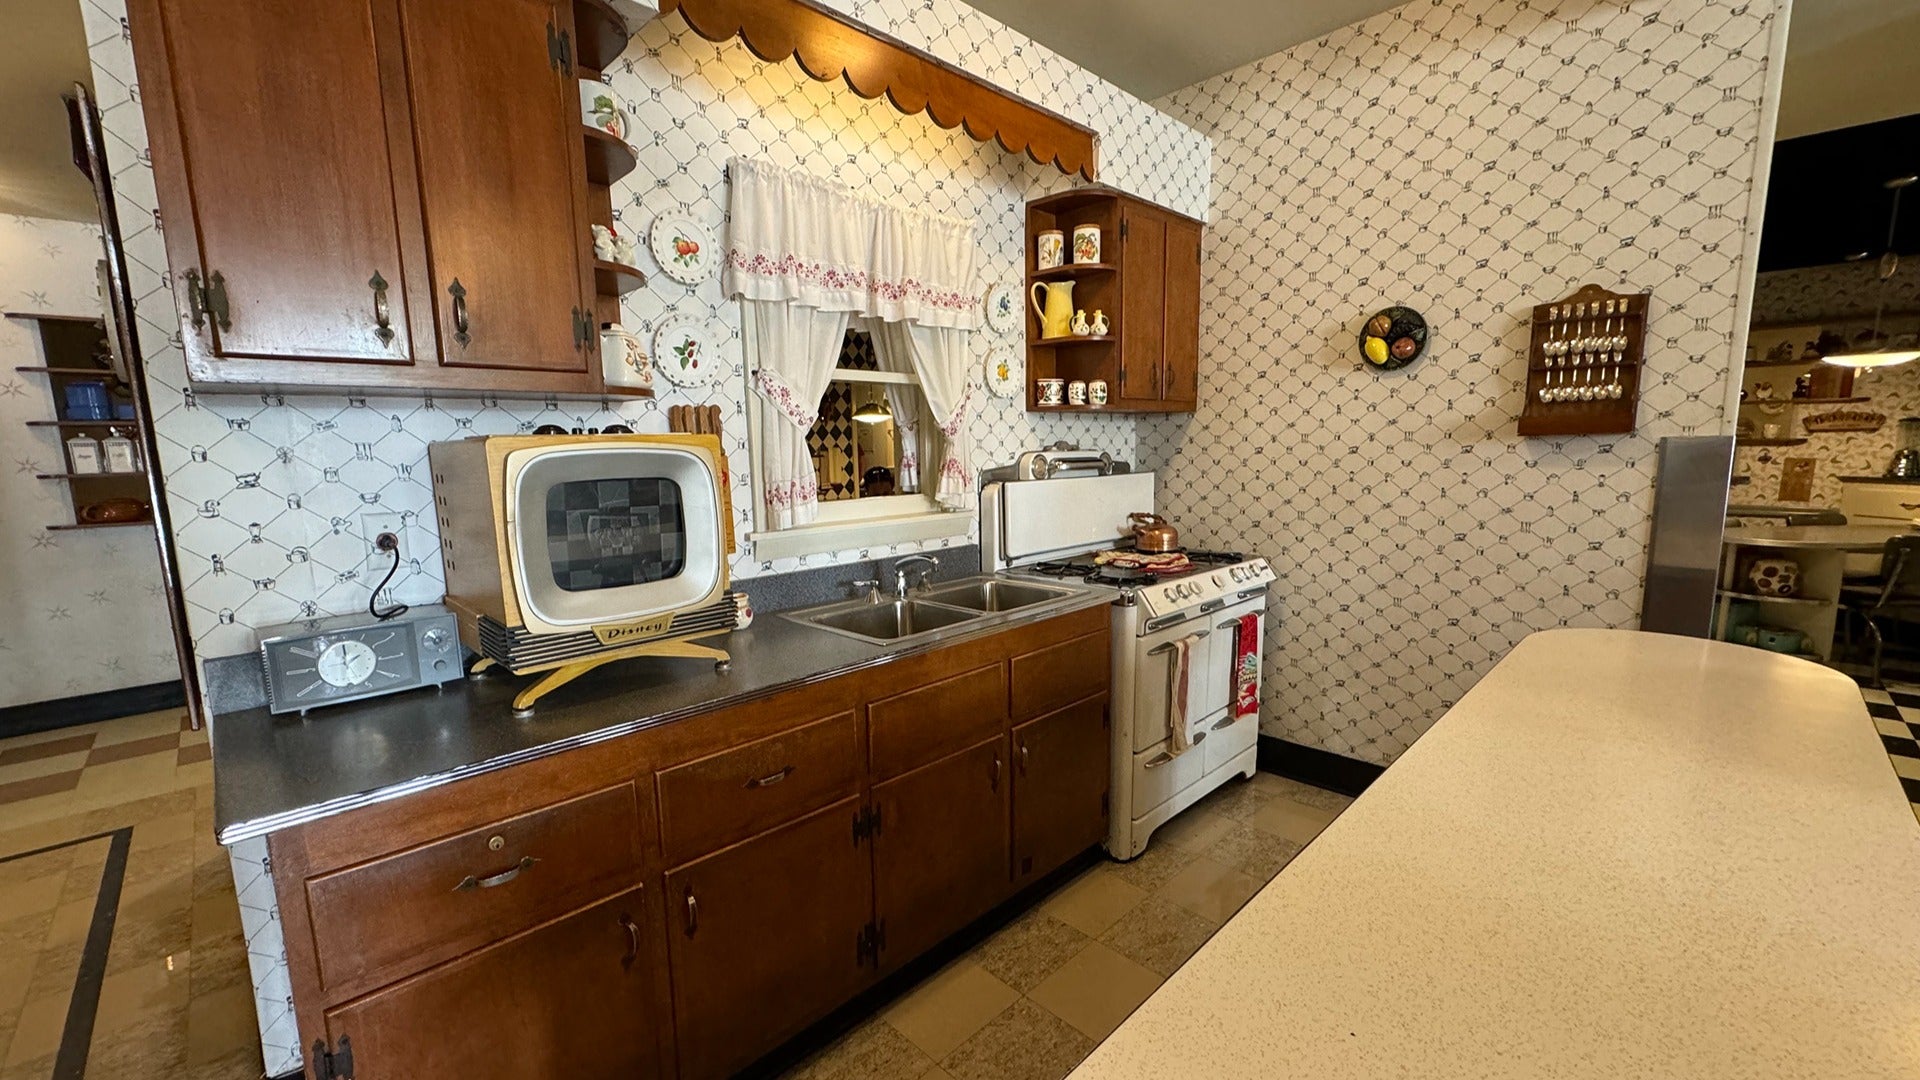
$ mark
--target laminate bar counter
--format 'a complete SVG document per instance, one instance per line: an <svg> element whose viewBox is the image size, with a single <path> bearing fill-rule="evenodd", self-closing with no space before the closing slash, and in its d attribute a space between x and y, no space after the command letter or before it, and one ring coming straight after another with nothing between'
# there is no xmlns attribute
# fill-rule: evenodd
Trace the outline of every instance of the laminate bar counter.
<svg viewBox="0 0 1920 1080"><path fill-rule="evenodd" d="M1853 682L1814 663L1718 642L1626 631L1562 629L1529 636L1071 1074L1080 1080L1177 1077L1446 1078L1803 1078L1824 1080L1920 1077L1920 832Z"/></svg>
<svg viewBox="0 0 1920 1080"><path fill-rule="evenodd" d="M1112 592L1063 582L1077 595L1028 609L985 617L955 634L876 645L772 615L761 615L751 627L708 642L731 652L732 666L722 673L709 661L642 657L610 664L546 695L525 718L513 715L511 698L532 681L498 672L454 682L439 690L418 690L296 713L272 715L264 708L218 714L211 723L216 838L226 845L317 819L703 713L1046 618L1112 602Z"/></svg>

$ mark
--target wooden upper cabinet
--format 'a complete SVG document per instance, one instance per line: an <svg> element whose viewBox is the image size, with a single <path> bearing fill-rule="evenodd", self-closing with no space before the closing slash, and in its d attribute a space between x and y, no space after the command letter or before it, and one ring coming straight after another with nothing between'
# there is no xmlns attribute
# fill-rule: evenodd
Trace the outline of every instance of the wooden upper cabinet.
<svg viewBox="0 0 1920 1080"><path fill-rule="evenodd" d="M1030 411L1191 412L1197 403L1202 223L1106 186L1092 185L1033 200L1027 205L1028 284L1071 282L1074 308L1107 313L1111 325L1109 336L1046 340L1038 337L1038 319L1028 315L1028 404ZM1070 237L1076 227L1092 225L1102 230L1102 259L1099 263L1042 269L1034 262L1037 235L1052 228ZM1107 382L1110 402L1105 406L1039 406L1036 381L1043 378Z"/></svg>
<svg viewBox="0 0 1920 1080"><path fill-rule="evenodd" d="M153 147L157 191L190 373L199 384L589 395L601 392L586 170L575 70L569 59L574 7L549 0L264 0L130 0L130 23Z"/></svg>
<svg viewBox="0 0 1920 1080"><path fill-rule="evenodd" d="M432 337L417 340L408 260L418 241L417 209L395 184L382 60L378 13L370 3L273 0L236 4L223 0L133 0L129 9L149 125L153 129L158 189L189 371L197 379L222 380L233 365L253 376L267 372L257 361L341 361L401 365L433 350ZM376 276L383 282L388 334L382 334Z"/></svg>
<svg viewBox="0 0 1920 1080"><path fill-rule="evenodd" d="M572 32L572 6L534 0L401 0L408 87L429 250L428 263L443 365L585 373L599 336L592 309L590 247L584 213L584 168L576 77L547 48L551 34Z"/></svg>

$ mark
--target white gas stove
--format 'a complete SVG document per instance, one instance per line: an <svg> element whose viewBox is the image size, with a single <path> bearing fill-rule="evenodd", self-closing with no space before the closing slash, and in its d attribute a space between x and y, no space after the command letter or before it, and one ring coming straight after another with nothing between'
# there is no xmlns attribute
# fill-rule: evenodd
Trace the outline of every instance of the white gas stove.
<svg viewBox="0 0 1920 1080"><path fill-rule="evenodd" d="M1254 773L1258 727L1259 676L1268 586L1277 578L1265 559L1235 553L1185 549L1185 566L1140 571L1112 565L1101 554L1131 547L1128 513L1154 510L1154 477L1103 455L1056 449L1022 455L1018 463L982 474L982 566L997 572L1077 580L1114 589L1112 670L1109 853L1123 861L1141 854L1154 830L1230 778ZM1173 661L1180 646L1187 656L1184 704L1177 688Z"/></svg>

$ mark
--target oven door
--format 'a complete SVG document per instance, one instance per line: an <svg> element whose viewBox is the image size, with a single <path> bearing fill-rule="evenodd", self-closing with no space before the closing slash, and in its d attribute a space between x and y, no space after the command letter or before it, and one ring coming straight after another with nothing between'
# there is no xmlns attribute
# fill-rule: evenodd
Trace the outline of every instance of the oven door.
<svg viewBox="0 0 1920 1080"><path fill-rule="evenodd" d="M1205 741L1214 725L1227 715L1232 695L1232 670L1235 648L1234 624L1244 614L1264 612L1264 594L1223 608L1196 610L1191 618L1137 638L1134 676L1133 749L1137 754L1169 738L1172 643L1184 637L1190 637L1187 722L1189 732Z"/></svg>

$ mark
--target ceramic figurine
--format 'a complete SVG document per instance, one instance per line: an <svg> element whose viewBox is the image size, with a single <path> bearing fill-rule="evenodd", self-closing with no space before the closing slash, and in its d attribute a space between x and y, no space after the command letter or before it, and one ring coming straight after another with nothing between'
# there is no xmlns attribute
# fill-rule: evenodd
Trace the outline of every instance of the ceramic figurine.
<svg viewBox="0 0 1920 1080"><path fill-rule="evenodd" d="M1110 323L1102 310L1096 309L1093 313L1090 323L1093 335L1104 336L1108 334L1110 327Z"/></svg>
<svg viewBox="0 0 1920 1080"><path fill-rule="evenodd" d="M622 236L609 227L597 223L590 226L594 241L594 251L597 259L629 266L634 265L637 259L637 252L634 242Z"/></svg>
<svg viewBox="0 0 1920 1080"><path fill-rule="evenodd" d="M1083 309L1075 311L1071 323L1071 332L1077 336L1089 336L1092 332L1088 322L1086 313Z"/></svg>

